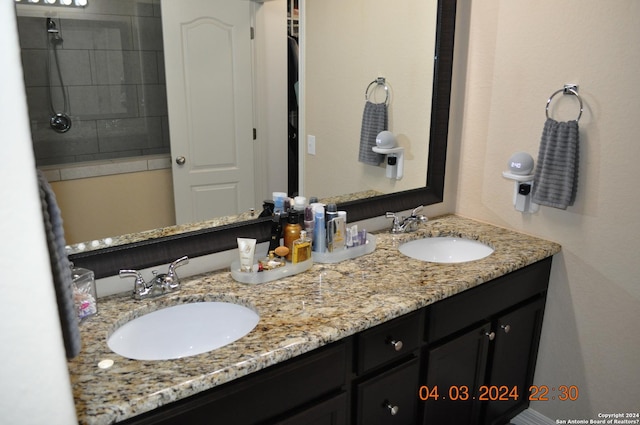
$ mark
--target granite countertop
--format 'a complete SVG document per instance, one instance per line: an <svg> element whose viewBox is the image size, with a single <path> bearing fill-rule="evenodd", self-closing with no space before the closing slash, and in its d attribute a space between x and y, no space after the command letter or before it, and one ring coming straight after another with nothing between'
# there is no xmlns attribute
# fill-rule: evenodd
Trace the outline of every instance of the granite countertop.
<svg viewBox="0 0 640 425"><path fill-rule="evenodd" d="M113 296L99 299L99 313L81 325L83 347L79 356L68 362L79 423L84 424L108 424L123 420L238 378L372 327L508 273L558 253L561 245L534 237L484 223L452 215L448 215L430 220L413 233L400 235L377 234L377 247L373 253L337 264L314 264L308 272L260 285L245 285L233 280L228 269L182 279L182 289L177 293L150 300L135 301L128 296ZM130 360L111 352L106 343L107 337L120 325L147 312L163 307L193 301L222 301L236 302L251 307L260 314L260 321L254 330L240 340L211 352L177 360L161 361ZM398 251L399 243L428 236L461 236L482 241L493 247L496 251L486 258L468 263L448 264L427 263L406 257ZM114 360L113 367L100 369L97 363L106 359Z"/></svg>

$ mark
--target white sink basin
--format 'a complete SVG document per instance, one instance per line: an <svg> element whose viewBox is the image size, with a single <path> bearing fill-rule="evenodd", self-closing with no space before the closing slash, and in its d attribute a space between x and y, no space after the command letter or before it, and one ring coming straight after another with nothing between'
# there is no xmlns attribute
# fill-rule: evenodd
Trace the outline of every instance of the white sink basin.
<svg viewBox="0 0 640 425"><path fill-rule="evenodd" d="M258 314L249 308L237 304L225 302L197 302L177 305L152 312L137 318L121 326L109 337L107 342L110 349L127 358L139 360L166 360L192 356L219 348L240 339L254 329L259 320Z"/></svg>
<svg viewBox="0 0 640 425"><path fill-rule="evenodd" d="M458 263L478 260L484 258L493 253L494 249L479 241L462 238L450 237L432 237L411 241L400 245L399 249L401 253L412 258L424 261L438 263Z"/></svg>

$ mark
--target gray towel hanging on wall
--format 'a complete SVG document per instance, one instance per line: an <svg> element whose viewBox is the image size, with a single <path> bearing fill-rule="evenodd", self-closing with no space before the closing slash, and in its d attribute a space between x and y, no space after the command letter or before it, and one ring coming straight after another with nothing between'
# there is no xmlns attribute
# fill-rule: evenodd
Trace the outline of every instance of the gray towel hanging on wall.
<svg viewBox="0 0 640 425"><path fill-rule="evenodd" d="M81 345L80 337L79 322L73 298L73 285L71 267L65 249L66 244L60 211L53 191L43 173L37 170L43 217L53 279L65 349L67 358L73 358L79 353Z"/></svg>

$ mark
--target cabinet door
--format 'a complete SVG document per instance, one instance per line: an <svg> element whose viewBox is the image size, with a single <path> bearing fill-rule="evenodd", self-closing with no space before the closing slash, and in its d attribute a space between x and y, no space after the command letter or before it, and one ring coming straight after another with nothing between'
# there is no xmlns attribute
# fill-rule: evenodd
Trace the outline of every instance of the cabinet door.
<svg viewBox="0 0 640 425"><path fill-rule="evenodd" d="M347 396L345 392L326 401L315 405L282 421L278 421L276 425L347 425Z"/></svg>
<svg viewBox="0 0 640 425"><path fill-rule="evenodd" d="M425 388L421 386L419 395L424 404L424 425L474 425L479 423L480 415L480 403L475 396L479 387L484 381L489 343L492 338L490 324L487 323L434 348L427 349L426 356L426 379L420 382Z"/></svg>
<svg viewBox="0 0 640 425"><path fill-rule="evenodd" d="M516 415L528 406L529 387L532 383L542 323L545 299L539 299L512 312L499 317L494 328L496 336L493 349L493 353L490 363L488 383L487 387L491 392L486 409L486 424L499 424ZM512 390L517 387L517 400L515 396L516 392Z"/></svg>
<svg viewBox="0 0 640 425"><path fill-rule="evenodd" d="M419 360L416 358L365 381L357 386L357 425L412 425L416 423L417 415Z"/></svg>

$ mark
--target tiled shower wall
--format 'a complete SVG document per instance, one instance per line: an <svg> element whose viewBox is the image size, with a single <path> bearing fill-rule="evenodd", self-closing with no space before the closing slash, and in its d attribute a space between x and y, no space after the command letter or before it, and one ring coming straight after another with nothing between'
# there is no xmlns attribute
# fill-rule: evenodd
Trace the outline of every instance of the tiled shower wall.
<svg viewBox="0 0 640 425"><path fill-rule="evenodd" d="M37 165L40 166L169 153L169 138L161 22L159 0L89 0L89 5L80 12L67 12L57 8L26 5L17 7L19 35L33 142ZM72 118L72 128L66 133L56 133L49 126L51 102L58 113L63 109L64 102L53 51L48 44L45 13L51 11L63 42L57 48L60 70L68 100L67 114ZM49 54L52 76L46 71Z"/></svg>

